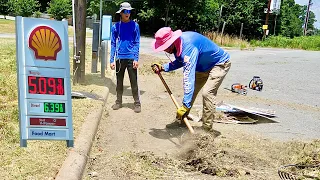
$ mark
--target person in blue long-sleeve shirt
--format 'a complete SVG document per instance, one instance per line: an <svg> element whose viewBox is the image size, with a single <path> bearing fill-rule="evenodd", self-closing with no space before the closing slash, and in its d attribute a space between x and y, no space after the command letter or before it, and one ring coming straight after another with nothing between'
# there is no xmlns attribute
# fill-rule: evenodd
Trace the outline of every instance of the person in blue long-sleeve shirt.
<svg viewBox="0 0 320 180"><path fill-rule="evenodd" d="M202 96L203 98L203 111L202 115L203 127L206 130L212 130L212 127L216 105L215 99L217 94L218 89L229 70L231 66L230 55L216 44L206 37L196 32L187 31L183 32L179 30L173 32L170 27L163 27L156 32L154 41L153 42L153 49L155 52L164 51L171 54L174 54L175 60L171 62L163 64L155 63L157 67L152 69L157 73L163 71L167 72L175 70L179 68L183 68L183 85L184 91L183 104L177 111L177 118L181 120L188 114L194 102L199 91L203 88Z"/></svg>
<svg viewBox="0 0 320 180"><path fill-rule="evenodd" d="M128 2L123 2L125 3L121 3L119 11L116 12L120 14L120 21L116 23L112 26L111 33L111 43L110 66L112 70L116 70L117 83L116 90L117 94L117 98L115 104L111 107L115 110L119 110L122 106L123 82L125 71L127 69L131 85L132 92L134 101L134 112L138 113L141 112L141 106L139 90L138 85L138 76L137 72L139 56L140 38L140 31L139 26L135 21L130 20L131 10L134 10Z"/></svg>

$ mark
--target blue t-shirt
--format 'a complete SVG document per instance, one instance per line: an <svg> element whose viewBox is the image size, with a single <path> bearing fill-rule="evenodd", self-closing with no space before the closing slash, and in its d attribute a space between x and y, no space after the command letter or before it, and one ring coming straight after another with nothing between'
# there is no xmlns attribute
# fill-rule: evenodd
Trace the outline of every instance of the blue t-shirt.
<svg viewBox="0 0 320 180"><path fill-rule="evenodd" d="M191 32L187 31L188 32L183 32L182 36L180 37L182 42L182 51L179 57L175 54L176 60L171 63L167 63L163 65L164 71L168 72L183 67L183 72L184 76L183 80L184 90L183 106L184 105L188 108L190 108L195 85L195 72L206 72L212 69L216 65L220 63L224 63L230 59L230 55L225 51L208 38L200 34L195 32Z"/></svg>
<svg viewBox="0 0 320 180"><path fill-rule="evenodd" d="M132 59L136 61L138 61L139 57L140 37L140 32L139 25L135 22L131 20L130 21L125 23L123 22L118 22L113 25L111 31L111 46L110 63L113 63L115 58L118 59Z"/></svg>

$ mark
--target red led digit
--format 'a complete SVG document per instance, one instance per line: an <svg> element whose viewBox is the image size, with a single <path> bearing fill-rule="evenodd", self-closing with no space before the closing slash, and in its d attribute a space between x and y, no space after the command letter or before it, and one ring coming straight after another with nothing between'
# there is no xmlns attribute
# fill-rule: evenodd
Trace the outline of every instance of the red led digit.
<svg viewBox="0 0 320 180"><path fill-rule="evenodd" d="M47 85L46 78L42 77L40 77L38 81L39 81L39 93L42 94L48 94L46 93L47 91Z"/></svg>
<svg viewBox="0 0 320 180"><path fill-rule="evenodd" d="M56 94L56 82L54 78L48 78L48 87L50 87L50 90L48 90L49 94L54 95Z"/></svg>
<svg viewBox="0 0 320 180"><path fill-rule="evenodd" d="M61 78L58 78L58 86L57 87L58 95L64 95L64 86L63 82Z"/></svg>
<svg viewBox="0 0 320 180"><path fill-rule="evenodd" d="M34 76L28 76L28 83L29 93L34 94L38 93L37 92L37 86L35 82L34 84L34 80L36 80L36 77Z"/></svg>

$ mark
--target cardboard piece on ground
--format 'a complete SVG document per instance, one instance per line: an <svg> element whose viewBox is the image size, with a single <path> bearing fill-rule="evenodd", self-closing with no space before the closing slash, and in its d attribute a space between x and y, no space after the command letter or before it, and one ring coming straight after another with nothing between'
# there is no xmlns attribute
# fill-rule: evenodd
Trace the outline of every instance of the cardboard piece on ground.
<svg viewBox="0 0 320 180"><path fill-rule="evenodd" d="M276 117L275 112L274 110L265 109L252 107L248 108L241 107L228 104L227 104L223 102L219 102L221 103L217 104L216 109L218 111L228 112L233 113L238 112L236 113L245 112L249 113L266 117Z"/></svg>
<svg viewBox="0 0 320 180"><path fill-rule="evenodd" d="M250 123L254 123L260 120L263 121L272 122L276 122L270 118L276 117L275 112L276 111L265 109L251 107L249 108L245 108L228 104L224 103L225 102L221 102L217 104L216 109L218 111L220 111L231 115L236 117L241 114L247 114L247 116L249 119L249 121L244 120L240 118L237 120L233 120L230 122L229 123L235 123L241 124L245 123L246 124ZM222 123L227 123L229 122L221 121L221 124ZM220 121L216 120L214 121L216 122L220 122Z"/></svg>

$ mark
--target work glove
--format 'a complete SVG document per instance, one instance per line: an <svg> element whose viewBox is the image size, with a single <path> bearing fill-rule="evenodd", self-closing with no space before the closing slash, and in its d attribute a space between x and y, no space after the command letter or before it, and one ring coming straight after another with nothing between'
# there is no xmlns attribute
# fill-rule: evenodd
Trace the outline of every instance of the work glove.
<svg viewBox="0 0 320 180"><path fill-rule="evenodd" d="M189 113L189 108L188 108L183 105L183 106L180 107L177 111L177 113L176 118L180 120L184 120L183 119L187 114L188 111Z"/></svg>
<svg viewBox="0 0 320 180"><path fill-rule="evenodd" d="M163 66L159 63L155 63L151 66L152 68L152 70L156 73L160 73L158 72L164 71L164 70Z"/></svg>

